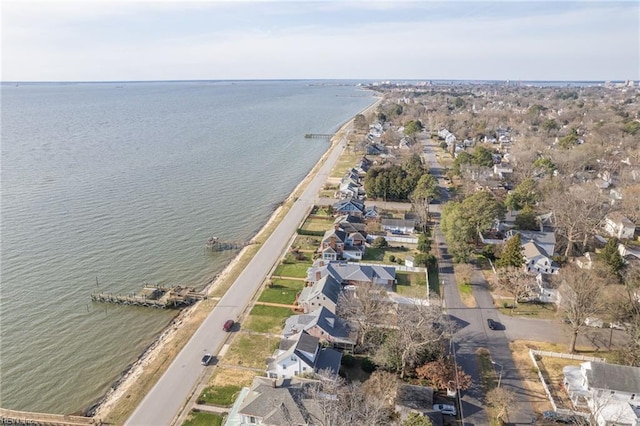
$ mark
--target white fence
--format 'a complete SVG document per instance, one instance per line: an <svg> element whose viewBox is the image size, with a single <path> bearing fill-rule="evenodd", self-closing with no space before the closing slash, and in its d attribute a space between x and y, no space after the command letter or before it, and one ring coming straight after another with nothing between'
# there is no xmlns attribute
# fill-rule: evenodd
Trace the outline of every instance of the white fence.
<svg viewBox="0 0 640 426"><path fill-rule="evenodd" d="M534 350L532 349L529 351L534 355L544 356L558 358L571 359L583 361L590 361L606 363L606 359L602 358L580 355L563 353L559 353L547 351Z"/></svg>

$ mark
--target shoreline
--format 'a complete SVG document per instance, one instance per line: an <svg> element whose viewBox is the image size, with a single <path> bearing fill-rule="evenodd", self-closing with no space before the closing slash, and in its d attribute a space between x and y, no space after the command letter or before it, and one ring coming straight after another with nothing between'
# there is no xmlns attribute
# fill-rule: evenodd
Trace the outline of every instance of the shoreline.
<svg viewBox="0 0 640 426"><path fill-rule="evenodd" d="M128 365L103 396L83 410L87 416L103 421L110 416L125 395L132 389L136 382L150 365L159 358L160 353L183 331L187 322L194 320L199 308L205 301L198 301L197 303L180 311L147 347L133 363ZM269 218L251 240L260 240L280 217L285 209L286 205L295 199L311 178L317 174L320 167L326 160L329 154L333 149L337 149L342 141L349 133L348 127L352 124L356 116L360 114L366 114L375 109L381 103L383 98L374 94L374 102L355 114L345 122L341 124L330 141L330 145L316 163L289 195L272 213ZM213 277L203 290L210 300L216 300L212 295L217 288L229 279L233 279L232 273L244 259L252 246L245 246L238 253L224 268L221 272ZM215 304L205 308L207 316L214 308ZM156 374L152 381L154 385L160 375ZM201 321L195 325L199 327ZM163 374L159 370L157 374Z"/></svg>

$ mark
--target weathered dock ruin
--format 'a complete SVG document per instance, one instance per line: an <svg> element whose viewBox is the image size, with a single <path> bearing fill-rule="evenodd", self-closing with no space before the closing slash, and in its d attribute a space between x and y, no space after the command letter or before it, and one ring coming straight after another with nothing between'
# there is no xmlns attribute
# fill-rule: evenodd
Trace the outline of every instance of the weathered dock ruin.
<svg viewBox="0 0 640 426"><path fill-rule="evenodd" d="M203 294L198 292L192 287L174 286L176 287L164 287L150 284L146 284L141 291L127 295L116 295L102 292L91 294L91 300L97 302L109 303L160 308L182 308L190 305L204 298Z"/></svg>
<svg viewBox="0 0 640 426"><path fill-rule="evenodd" d="M309 134L305 134L305 138L310 139L330 139L335 135L333 134L323 134L307 133Z"/></svg>
<svg viewBox="0 0 640 426"><path fill-rule="evenodd" d="M213 251L234 250L240 249L248 245L253 244L253 241L227 241L221 240L217 237L212 237L207 240L206 247L209 250Z"/></svg>

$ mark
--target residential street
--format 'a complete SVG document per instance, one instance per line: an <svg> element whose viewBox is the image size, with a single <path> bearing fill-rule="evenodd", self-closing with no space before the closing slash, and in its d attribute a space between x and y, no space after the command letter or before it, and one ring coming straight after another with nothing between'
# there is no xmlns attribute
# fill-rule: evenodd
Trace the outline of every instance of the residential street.
<svg viewBox="0 0 640 426"><path fill-rule="evenodd" d="M321 168L281 222L215 307L156 384L146 396L127 421L127 425L170 425L189 397L205 368L199 362L206 351L216 356L228 334L222 331L222 325L228 319L237 320L253 296L272 267L279 259L297 228L312 206L316 197L326 180L332 168L345 146L345 138L327 154L327 158Z"/></svg>
<svg viewBox="0 0 640 426"><path fill-rule="evenodd" d="M434 233L434 241L440 252L439 271L446 311L458 330L454 333L453 346L456 362L474 379L472 388L462 393L460 415L464 425L480 425L489 424L485 409L485 396L481 388L481 379L478 360L476 352L479 348L487 348L490 352L498 374L501 375L500 385L514 392L517 401L509 413L510 424L531 424L534 414L527 392L518 374L509 349L509 341L504 330L490 330L487 326L487 318L499 319L499 315L493 304L486 281L478 269L472 280L473 294L477 303L477 308L467 308L461 301L453 272L453 264L447 252L446 242L437 224ZM439 180L441 188L443 188L442 172L436 158L431 140L424 149L424 157L432 172ZM443 196L442 202L446 201L449 192L441 189ZM439 205L435 204L433 209L439 219Z"/></svg>

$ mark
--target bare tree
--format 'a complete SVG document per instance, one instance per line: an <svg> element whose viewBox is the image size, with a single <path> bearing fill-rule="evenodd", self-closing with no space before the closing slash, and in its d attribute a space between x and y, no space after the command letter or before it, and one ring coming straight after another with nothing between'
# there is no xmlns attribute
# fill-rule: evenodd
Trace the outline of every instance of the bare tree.
<svg viewBox="0 0 640 426"><path fill-rule="evenodd" d="M492 283L495 289L501 292L505 292L513 297L513 307L517 306L518 301L531 293L532 286L534 277L526 272L522 267L506 267L508 268L499 269Z"/></svg>
<svg viewBox="0 0 640 426"><path fill-rule="evenodd" d="M460 366L456 366L454 360L449 356L443 355L435 361L429 362L421 366L416 369L416 374L418 378L429 380L432 386L440 390L445 389L449 391L455 391L466 390L471 386L472 382L471 376L465 373Z"/></svg>
<svg viewBox="0 0 640 426"><path fill-rule="evenodd" d="M365 350L368 334L380 324L384 324L388 316L390 303L387 296L387 292L381 286L371 283L359 284L353 291L345 291L340 294L337 309L337 314L346 320L357 325L358 331L358 345L361 350Z"/></svg>
<svg viewBox="0 0 640 426"><path fill-rule="evenodd" d="M590 236L596 232L604 215L604 207L601 199L594 189L583 186L569 186L569 182L556 179L555 186L545 198L545 204L553 213L553 218L557 231L566 241L565 256L570 256L573 252L574 246L579 243L585 244Z"/></svg>
<svg viewBox="0 0 640 426"><path fill-rule="evenodd" d="M503 387L492 388L487 394L486 399L488 404L495 408L496 412L494 420L506 422L508 418L508 411L515 401L515 396L513 392Z"/></svg>
<svg viewBox="0 0 640 426"><path fill-rule="evenodd" d="M575 266L566 266L561 271L558 278L561 283L558 289L560 296L560 306L572 330L572 335L569 347L570 352L574 353L578 334L586 327L585 321L589 318L593 318L602 313L604 306L603 296L605 283L601 276L596 270L582 269Z"/></svg>
<svg viewBox="0 0 640 426"><path fill-rule="evenodd" d="M397 326L388 336L377 352L375 358L378 363L399 372L401 380L414 368L425 360L425 356L439 354L441 349L439 344L445 335L448 328L443 325L444 319L440 308L416 303L414 304L396 304L394 310Z"/></svg>

